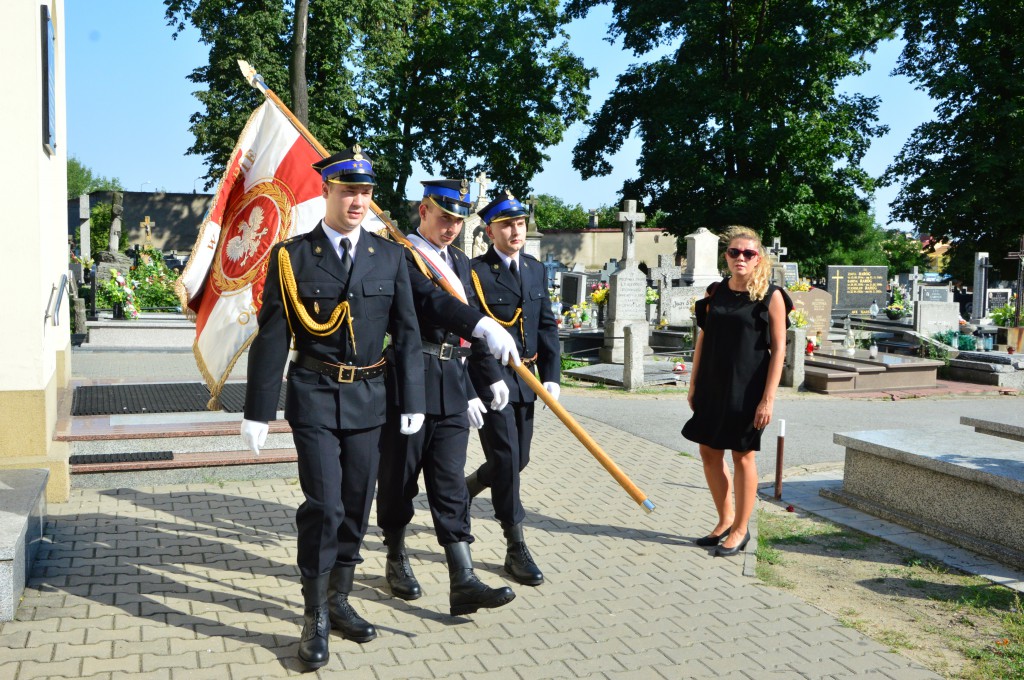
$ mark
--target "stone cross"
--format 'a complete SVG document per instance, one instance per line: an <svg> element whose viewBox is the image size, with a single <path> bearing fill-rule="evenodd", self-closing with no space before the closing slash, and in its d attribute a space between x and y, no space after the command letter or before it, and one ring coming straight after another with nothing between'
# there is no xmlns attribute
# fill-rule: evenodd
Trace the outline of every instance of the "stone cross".
<svg viewBox="0 0 1024 680"><path fill-rule="evenodd" d="M531 193L527 200L523 201L523 204L527 206L529 211L527 227L527 232L537 232L538 230L535 218L535 212L537 201L536 196Z"/></svg>
<svg viewBox="0 0 1024 680"><path fill-rule="evenodd" d="M910 299L915 300L919 299L920 286L919 282L924 278L919 272L919 267L914 266L911 273L908 277L910 292Z"/></svg>
<svg viewBox="0 0 1024 680"><path fill-rule="evenodd" d="M645 222L646 218L645 214L637 210L635 200L625 200L623 203L623 210L619 212L617 218L619 222L623 223L623 253L622 258L626 264L624 266L635 263L636 257L635 249L636 229L636 224Z"/></svg>
<svg viewBox="0 0 1024 680"><path fill-rule="evenodd" d="M781 256L788 254L788 248L782 246L780 237L774 237L772 245L767 251L772 255L775 262L781 261Z"/></svg>
<svg viewBox="0 0 1024 680"><path fill-rule="evenodd" d="M113 192L112 205L112 221L110 226L108 252L113 253L118 253L120 246L119 242L121 234L121 224L123 212L123 192Z"/></svg>
<svg viewBox="0 0 1024 680"><path fill-rule="evenodd" d="M141 221L139 225L145 230L145 244L147 247L152 246L152 227L156 226L156 223L150 221L150 217L147 215L142 223Z"/></svg>
<svg viewBox="0 0 1024 680"><path fill-rule="evenodd" d="M477 201L477 205L482 207L488 203L487 189L491 182L485 171L481 171L476 177L475 180L479 187L479 191Z"/></svg>

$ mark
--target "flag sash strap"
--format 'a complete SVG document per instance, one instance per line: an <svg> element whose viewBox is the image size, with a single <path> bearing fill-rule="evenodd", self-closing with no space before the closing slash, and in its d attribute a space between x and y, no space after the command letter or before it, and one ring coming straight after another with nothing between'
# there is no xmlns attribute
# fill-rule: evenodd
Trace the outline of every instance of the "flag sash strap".
<svg viewBox="0 0 1024 680"><path fill-rule="evenodd" d="M460 279L445 261L441 259L435 247L416 233L412 233L405 236L416 249L419 254L430 262L433 267L438 271L454 290L459 300L466 304L467 298L464 287Z"/></svg>

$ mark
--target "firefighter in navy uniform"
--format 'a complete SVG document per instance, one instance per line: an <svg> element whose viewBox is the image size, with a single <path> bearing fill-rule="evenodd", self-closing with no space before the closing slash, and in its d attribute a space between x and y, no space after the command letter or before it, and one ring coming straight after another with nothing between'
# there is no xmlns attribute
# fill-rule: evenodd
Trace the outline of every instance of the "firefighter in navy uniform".
<svg viewBox="0 0 1024 680"><path fill-rule="evenodd" d="M374 180L371 160L357 146L312 165L321 175L326 208L324 219L311 231L276 245L270 253L257 334L249 350L247 390L241 436L256 453L266 440L267 423L275 417L283 372L291 346L298 352L286 371L288 386L285 416L291 427L297 455L298 476L305 499L297 511L298 561L304 602L304 625L298 648L298 656L311 670L325 665L329 657L328 640L331 627L339 630L344 638L362 643L376 638L376 629L353 610L348 598L368 521L379 464L379 439L386 412L385 368L397 386L402 431L411 434L422 425L424 409L422 350L403 247L359 227L371 205ZM385 333L391 334L390 361L384 362Z"/></svg>
<svg viewBox="0 0 1024 680"><path fill-rule="evenodd" d="M484 254L472 260L474 284L484 310L512 333L524 364L537 372L544 387L553 398L558 399L561 364L557 325L550 305L544 267L538 260L522 252L525 242L527 209L507 191L479 211L492 244ZM480 438L486 462L464 480L472 498L490 486L495 515L501 524L507 543L505 570L520 584L538 586L545 580L524 542L523 527L525 512L520 497L520 474L529 462L536 395L510 366L501 368L510 391L509 406L503 410L485 412ZM472 375L478 394L483 394L489 378L474 370Z"/></svg>
<svg viewBox="0 0 1024 680"><path fill-rule="evenodd" d="M469 257L452 245L469 213L468 184L465 180L436 180L424 182L424 195L419 207L420 225L408 238L416 250L406 252L422 343L427 418L421 431L407 436L386 427L380 444L382 453L377 498L378 525L382 528L387 552L385 577L394 596L411 601L421 596L422 590L412 570L405 548L405 531L413 517L418 478L422 471L437 541L444 549L450 577L450 613L454 616L473 613L482 608L500 607L516 597L509 587L489 588L474 575L471 553L470 501L464 479L470 425L481 427L486 409L469 379L468 362L472 363L492 408L505 408L509 394L495 356L518 361L514 340L507 331L479 310L471 285ZM457 295L453 296L430 281L428 265L447 280ZM389 418L399 415L399 403L390 403Z"/></svg>

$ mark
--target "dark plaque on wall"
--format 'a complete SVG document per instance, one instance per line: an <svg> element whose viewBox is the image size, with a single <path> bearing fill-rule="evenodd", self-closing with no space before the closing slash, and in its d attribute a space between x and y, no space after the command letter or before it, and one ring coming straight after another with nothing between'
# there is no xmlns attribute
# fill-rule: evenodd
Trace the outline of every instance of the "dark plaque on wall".
<svg viewBox="0 0 1024 680"><path fill-rule="evenodd" d="M844 316L848 314L856 314L867 315L873 301L880 307L887 305L887 266L836 266L830 264L827 268L828 282L828 290L831 296L833 316Z"/></svg>
<svg viewBox="0 0 1024 680"><path fill-rule="evenodd" d="M43 147L50 156L56 152L56 85L54 35L53 25L48 5L41 5L41 60L43 81L42 86L42 137Z"/></svg>

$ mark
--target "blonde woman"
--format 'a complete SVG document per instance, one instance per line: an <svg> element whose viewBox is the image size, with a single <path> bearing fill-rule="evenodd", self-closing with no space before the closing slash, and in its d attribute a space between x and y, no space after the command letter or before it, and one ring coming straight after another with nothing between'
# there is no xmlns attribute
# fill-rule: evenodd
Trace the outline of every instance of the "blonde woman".
<svg viewBox="0 0 1024 680"><path fill-rule="evenodd" d="M743 550L749 540L748 523L756 499L757 477L755 452L760 450L761 434L772 418L774 402L782 371L785 353L785 332L792 303L785 291L771 284L771 263L757 233L747 227L728 227L721 238L728 244L725 255L731 276L709 287L705 298L696 303L695 314L701 331L696 339L688 401L694 414L681 430L684 437L699 444L705 475L718 515L718 522L709 535L696 540L697 545L715 548L715 556L732 556ZM735 473L732 479L725 458L725 449L731 449Z"/></svg>

